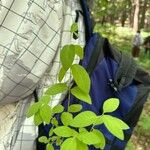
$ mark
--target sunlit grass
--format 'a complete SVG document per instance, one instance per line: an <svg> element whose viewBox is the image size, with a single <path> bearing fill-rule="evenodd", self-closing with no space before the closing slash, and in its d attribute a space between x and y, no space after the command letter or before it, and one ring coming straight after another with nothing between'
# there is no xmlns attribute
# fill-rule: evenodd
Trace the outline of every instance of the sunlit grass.
<svg viewBox="0 0 150 150"><path fill-rule="evenodd" d="M95 28L95 32L96 31L102 34L102 36L107 37L113 46L117 49L121 51L123 51L131 55L132 47L132 40L134 36L135 33L131 28L127 27L121 27L113 26L108 24L104 26L97 24ZM141 47L140 56L138 61L137 62L140 67L141 65L141 67L149 70L150 68L150 55L146 55L144 52L144 48L142 47ZM150 32L147 32L141 31L141 36L142 34L143 39L149 35L150 35Z"/></svg>

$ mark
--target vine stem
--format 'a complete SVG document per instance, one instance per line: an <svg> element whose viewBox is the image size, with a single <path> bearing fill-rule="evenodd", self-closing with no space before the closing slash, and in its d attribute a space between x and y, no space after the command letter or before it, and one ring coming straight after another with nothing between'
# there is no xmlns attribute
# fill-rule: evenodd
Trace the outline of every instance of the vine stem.
<svg viewBox="0 0 150 150"><path fill-rule="evenodd" d="M67 112L69 109L71 97L71 86L69 86L68 89L68 105ZM71 76L72 78L71 73L71 68L70 70L69 83L71 83Z"/></svg>
<svg viewBox="0 0 150 150"><path fill-rule="evenodd" d="M71 90L69 86L68 100L68 106L67 111L69 111L70 102L71 96Z"/></svg>

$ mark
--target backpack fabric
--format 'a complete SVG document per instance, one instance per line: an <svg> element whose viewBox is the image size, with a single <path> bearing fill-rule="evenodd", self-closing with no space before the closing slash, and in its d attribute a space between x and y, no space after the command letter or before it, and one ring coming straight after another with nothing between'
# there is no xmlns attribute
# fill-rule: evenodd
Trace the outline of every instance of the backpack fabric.
<svg viewBox="0 0 150 150"><path fill-rule="evenodd" d="M102 106L105 100L109 98L120 98L120 105L117 111L113 112L111 115L119 118L128 124L131 128L124 132L125 138L123 141L120 140L114 136L102 125L96 126L96 128L100 130L105 135L106 139L106 143L105 150L124 150L128 141L132 134L133 130L136 125L142 111L145 102L148 96L150 89L150 75L138 67L132 58L121 52L114 49L109 42L107 38L103 38L99 33L93 33L92 27L92 23L90 18L90 14L88 9L86 0L80 0L82 8L85 23L86 35L86 39L85 54L84 58L80 64L86 69L90 76L91 82L91 86L90 93L92 101L92 105L87 104L83 102L79 102L75 97L71 96L70 104L79 103L83 105L83 111L88 110L92 111L99 115L101 114ZM46 125L43 130L46 131L42 134L48 134L49 128L50 130L51 125ZM64 99L62 103L67 108L67 100ZM89 150L97 150L93 146L89 146ZM59 119L60 116L55 116ZM55 150L58 148L56 146Z"/></svg>

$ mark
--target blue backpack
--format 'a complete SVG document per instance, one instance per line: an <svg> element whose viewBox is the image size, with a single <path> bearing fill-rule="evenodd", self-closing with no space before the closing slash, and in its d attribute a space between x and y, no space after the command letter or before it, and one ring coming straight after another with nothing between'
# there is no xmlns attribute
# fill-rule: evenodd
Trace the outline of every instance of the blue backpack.
<svg viewBox="0 0 150 150"><path fill-rule="evenodd" d="M108 39L104 38L98 33L93 33L92 24L90 17L90 13L87 4L87 0L80 0L82 8L82 13L84 17L86 32L86 39L85 54L84 58L80 64L86 69L90 76L91 80L91 88L90 93L92 101L92 105L86 104L88 103L81 102L83 106L83 111L90 110L94 112L98 115L101 115L100 111L105 100L109 98L115 97L120 99L120 105L118 110L110 114L119 118L128 124L131 128L124 132L125 138L123 142L114 136L102 125L96 127L105 135L106 139L106 145L104 150L124 150L128 141L132 134L133 129L137 123L143 108L143 106L148 96L150 89L150 76L146 72L139 68L138 68L133 59L126 55L114 49L109 42ZM40 125L39 130L39 136L44 135L48 136L50 125L46 126ZM45 150L44 145L37 143L37 150ZM71 99L71 104L76 103L80 103L76 98L72 96ZM62 104L67 107L67 101L63 100ZM97 149L90 145L89 150L95 150Z"/></svg>

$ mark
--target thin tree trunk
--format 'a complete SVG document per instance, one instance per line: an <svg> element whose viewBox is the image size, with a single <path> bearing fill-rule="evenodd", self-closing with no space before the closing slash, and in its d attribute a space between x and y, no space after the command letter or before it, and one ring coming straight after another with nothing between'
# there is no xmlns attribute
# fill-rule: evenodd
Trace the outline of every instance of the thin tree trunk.
<svg viewBox="0 0 150 150"><path fill-rule="evenodd" d="M144 4L142 10L141 15L140 28L143 28L144 27L145 19L145 14L147 10L147 4L148 0L144 0Z"/></svg>
<svg viewBox="0 0 150 150"><path fill-rule="evenodd" d="M124 10L123 10L121 18L121 26L124 27L125 25L126 17L127 17L126 13L126 9Z"/></svg>
<svg viewBox="0 0 150 150"><path fill-rule="evenodd" d="M139 0L135 0L135 10L134 15L133 28L134 31L137 31L139 26L138 27L139 21L138 22L139 18Z"/></svg>

